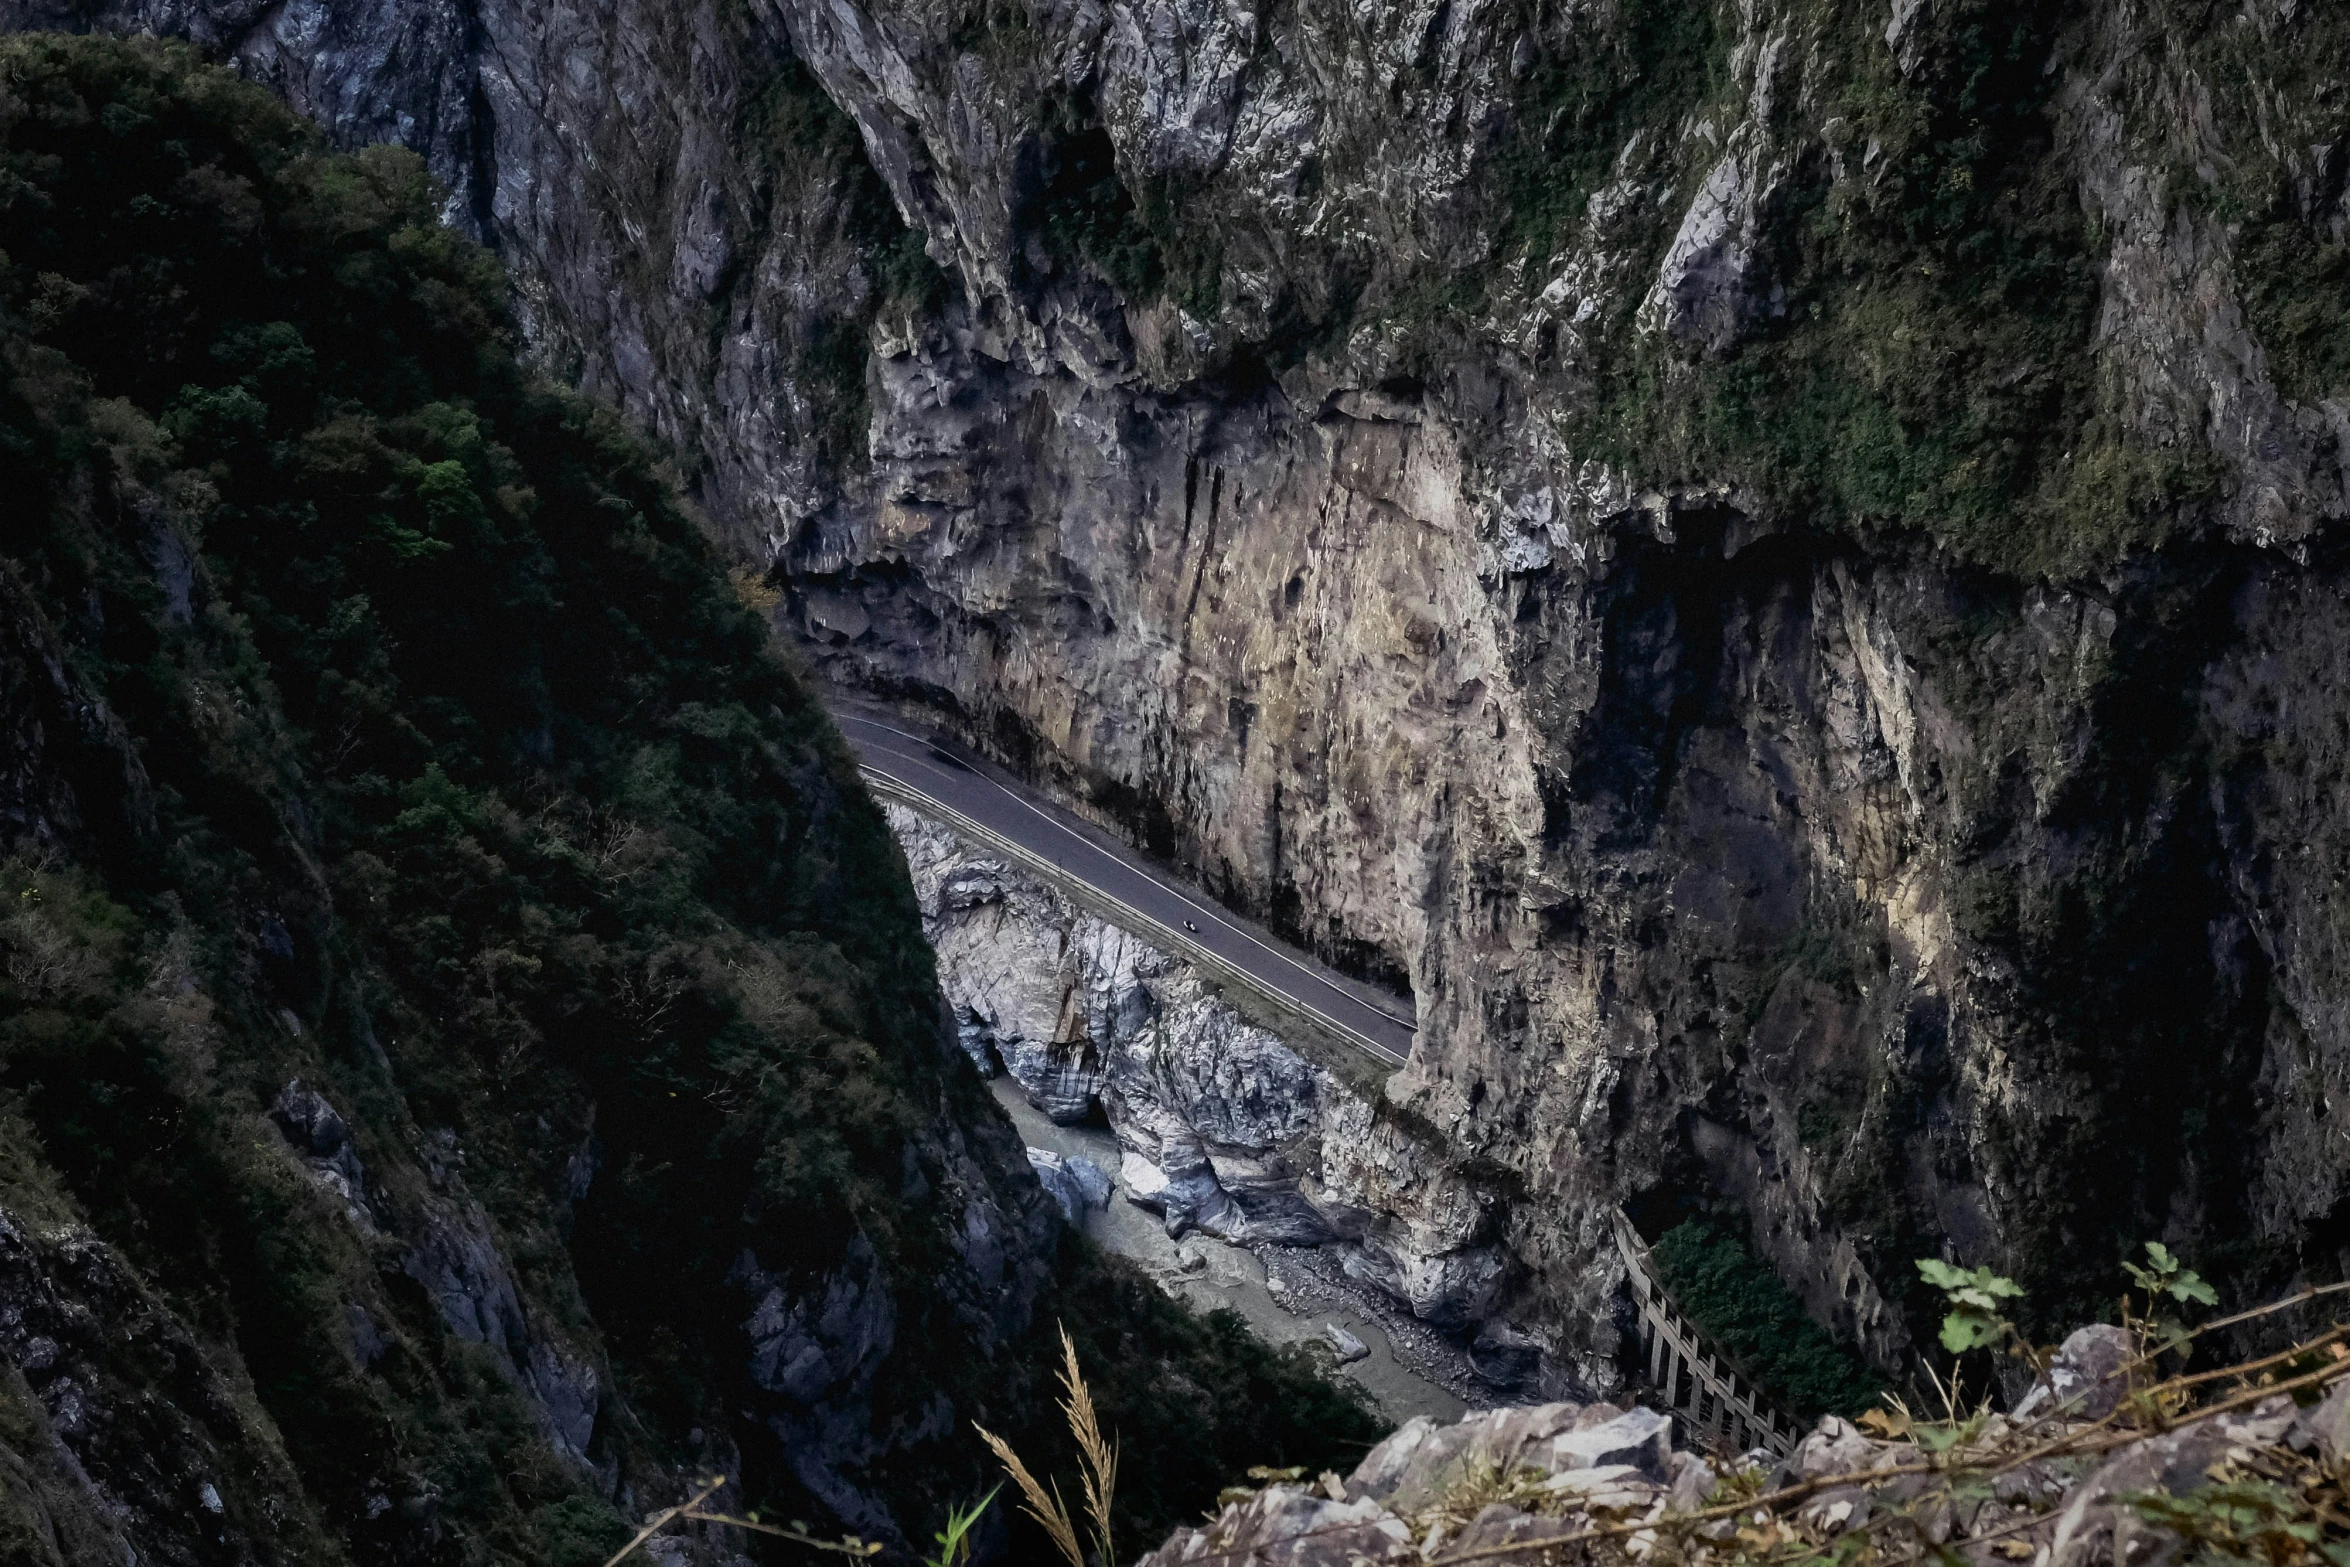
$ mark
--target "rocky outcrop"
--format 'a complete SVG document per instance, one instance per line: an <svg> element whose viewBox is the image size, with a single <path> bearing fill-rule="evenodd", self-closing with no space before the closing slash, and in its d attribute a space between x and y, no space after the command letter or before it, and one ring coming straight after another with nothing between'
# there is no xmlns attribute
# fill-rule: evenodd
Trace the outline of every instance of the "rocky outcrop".
<svg viewBox="0 0 2350 1567"><path fill-rule="evenodd" d="M540 1314L527 1309L509 1257L485 1211L463 1184L461 1152L452 1133L443 1132L423 1145L424 1179L403 1194L379 1190L370 1202L366 1174L345 1120L325 1096L298 1078L290 1080L271 1105L270 1116L314 1186L341 1210L360 1238L399 1246L399 1271L425 1292L451 1333L464 1342L486 1347L500 1374L529 1398L550 1443L573 1461L587 1465L607 1374L595 1354L573 1345ZM380 1354L380 1337L365 1306L350 1305L354 1352L364 1363Z"/></svg>
<svg viewBox="0 0 2350 1567"><path fill-rule="evenodd" d="M81 1227L44 1230L13 1213L0 1212L0 1554L31 1567L60 1567L96 1561L295 1563L332 1549L315 1518L283 1501L303 1491L268 1421L254 1409L239 1366L176 1319L106 1245ZM430 1535L429 1505L401 1521Z"/></svg>
<svg viewBox="0 0 2350 1567"><path fill-rule="evenodd" d="M1315 1487L1275 1485L1232 1504L1204 1528L1185 1530L1142 1561L1144 1567L1257 1556L1302 1567L1318 1564L1408 1562L1432 1559L1440 1542L1454 1554L1566 1536L1589 1524L1570 1513L1663 1511L1668 1492L1705 1494L1714 1472L1692 1454L1673 1450L1670 1420L1648 1409L1560 1404L1478 1413L1445 1428L1418 1416L1373 1449L1349 1476L1325 1475ZM1479 1508L1465 1530L1442 1514L1478 1490L1511 1493L1516 1506L1498 1502Z"/></svg>
<svg viewBox="0 0 2350 1567"><path fill-rule="evenodd" d="M1181 1530L1141 1562L1144 1567L1249 1559L1312 1567L1490 1560L1546 1560L1545 1543L1575 1541L1598 1560L1641 1562L1666 1542L1698 1562L1745 1563L1767 1544L1900 1541L1981 1559L2041 1560L2059 1567L2104 1567L2188 1557L2215 1504L2253 1492L2264 1521L2314 1539L2324 1505L2235 1477L2280 1467L2322 1490L2325 1468L2341 1463L2350 1390L2340 1388L2306 1412L2282 1394L2252 1408L2218 1409L2166 1430L2108 1435L2083 1415L2023 1425L1995 1413L1937 1428L1934 1444L1873 1438L1840 1417L1826 1417L1782 1460L1765 1453L1705 1457L1673 1448L1670 1421L1651 1410L1565 1404L1477 1413L1447 1427L1416 1417L1371 1451L1351 1474L1268 1486L1226 1506L1207 1525Z"/></svg>
<svg viewBox="0 0 2350 1567"><path fill-rule="evenodd" d="M1702 1189L1739 1198L1758 1244L1821 1317L1888 1364L1907 1354L1908 1259L1944 1248L2067 1290L2087 1236L2200 1231L2224 1207L2292 1254L2340 1245L2331 1133L2306 1107L2350 1062L2339 943L2275 852L2334 830L2307 806L2340 747L2302 727L2302 671L2338 662L2339 461L2326 397L2289 406L2262 359L2225 240L2149 173L2210 97L2100 7L2018 46L2057 91L2042 110L2048 175L2106 224L2095 325L2073 348L2150 447L2212 453L2215 501L2166 511L2173 548L2065 582L1968 566L1931 534L1843 534L1726 469L1621 467L1573 436L1614 314L1707 357L1773 336L1798 221L1775 205L1794 192L1851 203L1897 179L1884 148L1829 111L1827 79L1861 54L1806 7L1742 7L1716 59L1725 90L1674 120L1664 91L1590 150L1608 169L1540 273L1487 266L1498 231L1473 218L1474 169L1403 130L1362 137L1366 103L1474 149L1546 41L1458 5L1421 33L1401 13L1341 42L1305 17L1268 22L1246 73L1227 16L1055 25L1013 62L957 43L911 6L808 19L794 35L908 208L955 258L973 314L876 364L875 499L811 526L783 556L797 630L836 677L914 698L1338 960L1410 979L1423 1043L1393 1092L1443 1143L1372 1202L1399 1229L1449 1206L1419 1183L1475 1171L1477 1222L1504 1240L1491 1281L1390 1274L1392 1287L1538 1318L1560 1369L1606 1387L1616 1343L1604 1209ZM1190 219L1228 234L1217 310L1125 308L1126 352L1080 270L1024 274L1014 82L1087 82L1131 188L1182 190ZM1406 276L1481 277L1484 303L1434 346L1368 307L1256 375L1221 374L1234 343L1296 350L1252 322L1318 320L1313 291L1343 272L1374 298ZM1862 64L1925 84L1937 68L1934 12L1912 7ZM1187 1149L1156 1162L1180 1204L1213 1205ZM2339 222L2339 171L2327 164L2310 202ZM1699 373L1667 356L1659 397ZM2160 1150L2121 1161L2057 1149Z"/></svg>
<svg viewBox="0 0 2350 1567"><path fill-rule="evenodd" d="M80 1224L38 1224L0 1208L0 1546L9 1561L61 1566L103 1559L264 1563L342 1559L334 1532L355 1532L373 1560L425 1559L446 1543L434 1487L397 1460L370 1479L364 1519L331 1531L315 1513L235 1349L203 1338L109 1246ZM297 1078L278 1095L269 1113L295 1165L390 1272L416 1284L454 1340L481 1347L498 1376L522 1396L551 1447L610 1488L621 1476L608 1443L594 1445L609 1375L598 1345L566 1336L517 1280L510 1249L455 1170L461 1159L449 1138L427 1140L420 1170L397 1170L389 1186L371 1180L333 1103ZM897 1526L853 1477L913 1432L872 1432L872 1381L893 1348L894 1302L876 1280L871 1246L855 1245L841 1270L810 1292L805 1280L764 1277L749 1257L733 1282L750 1300L751 1382L775 1399L766 1416L806 1491L854 1526L881 1536ZM962 1250L999 1337L1017 1332L1042 1281L1040 1235L1010 1228L989 1202L967 1207ZM412 1365L420 1339L382 1292L364 1285L343 1306L350 1360L367 1372L395 1351ZM678 1541L663 1560L731 1562L731 1549ZM962 1173L983 1191L984 1174L974 1166ZM660 1483L639 1468L633 1486Z"/></svg>
<svg viewBox="0 0 2350 1567"><path fill-rule="evenodd" d="M283 1521L271 1549L362 1567L481 1555L601 1561L698 1476L728 1475L727 1508L760 1508L903 1548L946 1505L937 1478L982 1460L970 1415L1026 1445L1057 1422L1045 1370L1053 1320L1114 1351L1100 1374L1111 1406L1185 1410L1130 1436L1171 1511L1188 1512L1268 1439L1314 1451L1369 1435L1371 1415L1262 1343L1200 1329L1132 1269L1068 1239L1019 1139L952 1042L898 850L815 695L753 611L769 590L727 567L655 456L604 409L522 364L502 268L446 226L420 159L393 147L334 154L297 114L182 43L0 35L0 151L12 214L0 293L48 302L0 310L0 447L15 503L0 551L0 849L0 1210L104 1250L106 1301L35 1304L106 1351L102 1410L80 1371L51 1382L46 1318L0 1354L29 1387L0 1424L9 1528L54 1546L82 1498L113 1509L135 1554L169 1560L191 1531L94 1466L97 1492L57 1489L75 1412L166 1448L158 1473L197 1476L192 1517ZM307 93L347 66L364 98L442 47L542 47L569 72L599 50L653 47L656 26L564 42L577 18L325 9L141 10L129 20L187 24L265 75L261 42L327 51L277 83ZM863 169L844 119L778 56L754 127L717 104L730 138L762 131L844 223L826 146ZM396 122L429 139L548 103L398 101L327 117L353 135ZM231 1434L277 1459L214 1463ZM711 23L732 39L759 18L730 4ZM197 1561L252 1556L223 1528Z"/></svg>
<svg viewBox="0 0 2350 1567"><path fill-rule="evenodd" d="M1081 1155L1065 1155L1032 1147L1027 1150L1029 1161L1045 1191L1060 1209L1064 1223L1080 1227L1088 1211L1105 1207L1115 1190L1110 1176L1091 1159Z"/></svg>
<svg viewBox="0 0 2350 1567"><path fill-rule="evenodd" d="M769 4L579 6L556 0L481 7L344 1L286 7L211 0L146 0L96 7L13 0L0 7L0 28L129 29L190 37L280 93L347 147L391 140L417 148L446 189L449 220L494 243L516 273L519 311L550 363L625 409L642 429L693 460L710 507L751 546L783 541L835 489L839 459L856 438L865 329L888 294L885 264L917 265L919 244L890 251L904 232L856 148L853 132L795 66L783 16Z"/></svg>

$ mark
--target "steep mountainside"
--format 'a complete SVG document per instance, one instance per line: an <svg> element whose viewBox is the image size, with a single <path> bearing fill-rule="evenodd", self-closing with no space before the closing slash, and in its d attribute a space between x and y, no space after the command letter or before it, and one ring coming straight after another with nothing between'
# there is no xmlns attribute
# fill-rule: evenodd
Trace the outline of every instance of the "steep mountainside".
<svg viewBox="0 0 2350 1567"><path fill-rule="evenodd" d="M652 460L609 412L521 367L497 264L437 220L438 190L410 152L327 153L312 125L181 44L0 39L0 839L0 1560L42 1563L596 1563L695 1475L737 1475L727 1500L903 1543L990 1483L973 1417L1049 1453L1055 1323L1066 1321L1130 1450L1136 1523L1163 1529L1250 1461L1328 1462L1375 1431L1366 1415L1227 1320L1196 1320L1068 1234L946 1025L903 862L833 730Z"/></svg>
<svg viewBox="0 0 2350 1567"><path fill-rule="evenodd" d="M780 574L788 622L828 674L926 704L1337 959L1412 987L1424 1024L1413 1066L1389 1090L1443 1155L1393 1192L1387 1246L1416 1267L1498 1246L1509 1266L1494 1308L1539 1331L1559 1381L1613 1379L1607 1207L1725 1194L1816 1314L1891 1359L1909 1342L1919 1251L1999 1264L2063 1314L2082 1259L2163 1234L2245 1282L2340 1270L2350 1201L2333 1103L2350 1071L2344 707L2345 184L2350 36L2322 6L1953 0L1226 5L1172 0L394 6L369 0L280 8L173 0L62 10L17 0L16 23L140 25L190 33L356 140L407 139L515 268L542 351L675 446L718 525Z"/></svg>

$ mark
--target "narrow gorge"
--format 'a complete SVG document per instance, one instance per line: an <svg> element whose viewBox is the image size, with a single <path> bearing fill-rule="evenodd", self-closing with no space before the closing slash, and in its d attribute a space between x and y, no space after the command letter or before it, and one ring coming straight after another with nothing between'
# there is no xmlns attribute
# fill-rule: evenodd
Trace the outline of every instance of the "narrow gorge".
<svg viewBox="0 0 2350 1567"><path fill-rule="evenodd" d="M2 251L27 407L66 351L92 378L55 439L55 504L116 541L101 603L62 544L3 580L20 744L0 800L31 875L124 866L188 819L253 861L171 890L236 953L235 1005L274 1030L234 1115L283 1146L351 1256L404 1247L411 1289L474 1302L461 1335L559 1448L669 1496L704 1449L615 1458L611 1432L700 1431L721 1464L725 1408L771 1445L745 1457L852 1528L917 1544L931 1454L968 1479L971 1412L1047 1332L1048 1300L1107 1300L1172 1346L1126 1409L1205 1409L1240 1385L1305 1401L1333 1356L1276 1355L1176 1311L1187 1245L1267 1299L1284 1266L1313 1309L1266 1308L1273 1337L1351 1312L1400 1379L1371 1389L1387 1414L1640 1396L1617 1214L1654 1237L1701 1220L1872 1375L1909 1386L1947 1303L1917 1259L2015 1279L2022 1331L2049 1339L2111 1309L2115 1259L2169 1245L2242 1303L2350 1272L2350 21L2307 0L0 0L0 29L184 40L386 178L404 148L396 202L328 185L400 268L436 218L505 270L435 259L428 296L500 302L433 328L511 351L612 429L571 413L546 471L506 470L454 414L479 395L442 349L332 393L399 425L416 470L269 424L292 362L243 300L172 341L86 362L58 333L142 297L52 230L49 141L12 163ZM445 516L518 518L584 460L559 453L640 438L650 454L606 488L701 570L727 572L795 696L699 698L686 661L661 678L608 671L594 785L577 763L560 650L515 663L505 706L439 687L342 737L338 706L378 687L368 659L423 659L457 682L458 612L399 597L405 578L250 582L153 519L312 505L428 556ZM1122 929L897 805L870 802L821 713L848 696L936 728L1249 919L1417 1009L1409 1062L1391 1073L1331 1059ZM407 884L396 978L309 931L340 930L391 841L335 837L327 777L370 832L618 858L653 832L731 935L689 964L649 937L502 1034L573 953L528 898L460 954L425 935ZM706 1280L688 1332L665 1319L606 1323L610 1259L652 1243L670 982L795 1041L809 1017L842 1091L792 1100L840 1133L802 1163L728 1143L769 1077L718 1047L698 1080L728 1189L854 1195L799 1274L768 1267L767 1208L717 1200L691 1240ZM1075 1261L1087 1187L1068 1157L1023 1163L1020 1143L1089 1125L1119 1212L1147 1212L1164 1248L1109 1283ZM205 654L244 705L108 682L129 620L222 639ZM175 165L143 199L200 210L238 245L322 221L307 185L256 206ZM498 1098L580 1017L640 1039L523 1118ZM172 784L162 817L120 738L166 710L242 783ZM536 613L603 657L596 619L632 590L520 570L498 613ZM384 985L436 1029L477 1028L464 1084L430 1089L377 1019ZM713 611L667 609L629 645L705 655L747 681ZM367 1516L439 1520L418 1482L356 1464L336 1483ZM250 495L253 441L288 443L342 487ZM263 661L333 671L295 694L231 648L285 600L308 604ZM640 880L579 881L630 932L685 918ZM1250 1416L1216 1429L1153 1523L1189 1519ZM143 975L166 1008L172 918L138 902ZM494 1123L533 1175L500 1195L468 1151ZM725 778L674 783L622 758L723 753ZM144 125L41 109L41 137L136 137ZM709 802L741 788L797 802L756 832ZM1258 1465L1334 1463L1301 1414ZM892 1381L930 1353L987 1368L951 1385ZM246 1306L173 1306L207 1344ZM1028 1125L1015 1130L978 1074L1008 1073ZM454 986L477 1000L452 1023L416 997ZM1012 1401L1050 1414L1039 1360ZM754 1372L719 1368L756 1319Z"/></svg>

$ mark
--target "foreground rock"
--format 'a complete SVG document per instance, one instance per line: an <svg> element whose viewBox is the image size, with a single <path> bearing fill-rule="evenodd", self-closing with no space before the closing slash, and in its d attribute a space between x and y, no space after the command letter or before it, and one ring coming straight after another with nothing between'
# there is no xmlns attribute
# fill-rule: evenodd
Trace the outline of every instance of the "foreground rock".
<svg viewBox="0 0 2350 1567"><path fill-rule="evenodd" d="M2116 1435L2065 1403L2066 1421L2023 1422L1992 1415L1958 1443L1878 1440L1840 1417L1824 1418L1783 1461L1760 1453L1724 1460L1673 1447L1670 1420L1650 1409L1564 1403L1478 1413L1447 1427L1416 1418L1374 1448L1351 1474L1276 1484L1229 1501L1210 1523L1175 1533L1139 1567L1245 1561L1321 1567L1483 1560L1542 1562L1544 1545L1583 1538L1582 1548L1608 1560L1646 1560L1668 1541L1683 1560L1729 1563L1821 1551L1878 1553L1852 1559L1912 1559L1923 1552L1983 1564L2031 1561L2039 1567L2132 1567L2174 1559L2207 1520L2196 1493L2251 1473L2274 1477L2301 1492L2271 1488L2268 1538L2293 1562L2320 1543L2319 1517L2338 1502L2340 1467L2350 1452L2350 1380L2304 1411L2282 1394L2249 1408L2221 1409L2158 1434Z"/></svg>
<svg viewBox="0 0 2350 1567"><path fill-rule="evenodd" d="M1143 1562L1142 1567L1173 1567L1176 1563L1261 1559L1299 1565L1414 1562L1437 1544L1463 1545L1565 1536L1567 1524L1544 1509L1562 1507L1582 1512L1657 1506L1678 1475L1703 1471L1702 1461L1671 1449L1668 1419L1651 1410L1559 1403L1529 1408L1486 1411L1441 1428L1423 1417L1409 1422L1371 1451L1349 1477L1326 1475L1311 1485L1275 1485L1230 1505L1206 1527L1181 1531ZM1471 1532L1446 1527L1452 1516L1474 1498L1478 1516ZM1516 1496L1522 1506L1486 1505L1486 1496Z"/></svg>

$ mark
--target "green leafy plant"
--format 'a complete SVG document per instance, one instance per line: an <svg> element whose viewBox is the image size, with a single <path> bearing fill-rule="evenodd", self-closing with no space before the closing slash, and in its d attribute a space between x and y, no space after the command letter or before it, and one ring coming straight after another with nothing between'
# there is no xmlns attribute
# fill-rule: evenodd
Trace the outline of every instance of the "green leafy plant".
<svg viewBox="0 0 2350 1567"><path fill-rule="evenodd" d="M2144 1246L2150 1262L2145 1268L2124 1260L2122 1267L2131 1280L2155 1300L2167 1298L2182 1305L2191 1304L2209 1306L2217 1304L2217 1292L2198 1273L2185 1267L2162 1243L2149 1241Z"/></svg>
<svg viewBox="0 0 2350 1567"><path fill-rule="evenodd" d="M1918 1259L1916 1267L1929 1285L1942 1292L1949 1308L1938 1334L1943 1347L1955 1355L2005 1342L2012 1352L2029 1355L2031 1349L2014 1322L2005 1313L2004 1302L2022 1298L2023 1290L2012 1280L1985 1269L1965 1269L1933 1258Z"/></svg>
<svg viewBox="0 0 2350 1567"><path fill-rule="evenodd" d="M936 1556L924 1558L924 1567L963 1567L970 1561L972 1552L971 1533L1001 1489L1000 1484L969 1507L950 1505L945 1527L932 1536L940 1549Z"/></svg>
<svg viewBox="0 0 2350 1567"><path fill-rule="evenodd" d="M2176 1306L2216 1306L2218 1293L2196 1272L2186 1268L2161 1242L2145 1242L2148 1263L2144 1268L2126 1260L2121 1265L2131 1280L2148 1298L2148 1308L2157 1315L2142 1318L2135 1313L2127 1296L2122 1300L2124 1321L2149 1354L2183 1350L2191 1334L2176 1314L2161 1311L2166 1300Z"/></svg>
<svg viewBox="0 0 2350 1567"><path fill-rule="evenodd" d="M2288 1564L2316 1557L2337 1565L2350 1555L2350 1546L2338 1541L2321 1548L2322 1524L2307 1500L2294 1489L2262 1479L2234 1475L2182 1495L2135 1493L2125 1499L2141 1518L2200 1547L2193 1558L2203 1563Z"/></svg>

